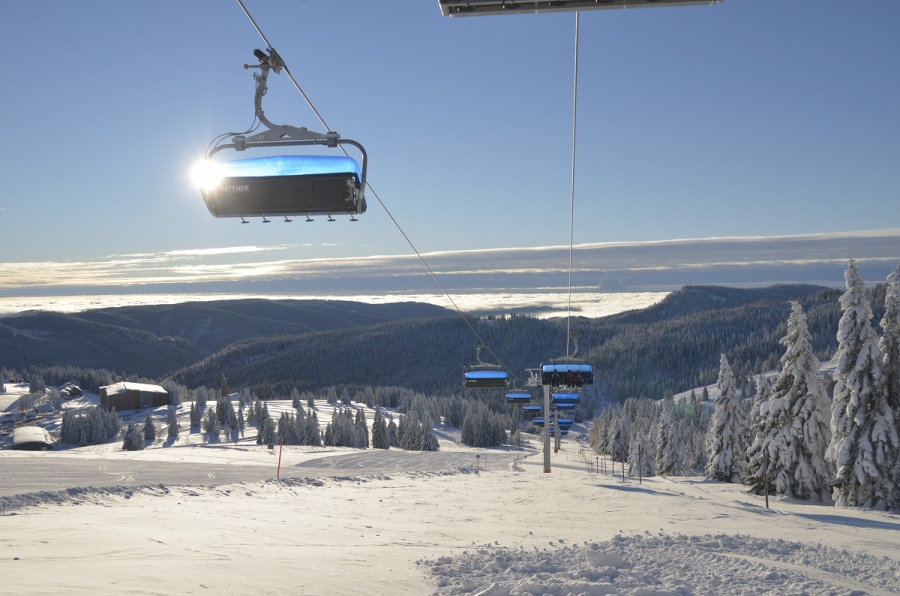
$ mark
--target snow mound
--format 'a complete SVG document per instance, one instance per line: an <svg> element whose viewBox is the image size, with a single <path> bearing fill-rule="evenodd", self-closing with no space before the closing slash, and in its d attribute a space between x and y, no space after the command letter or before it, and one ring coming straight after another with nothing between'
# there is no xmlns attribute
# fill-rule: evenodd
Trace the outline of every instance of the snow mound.
<svg viewBox="0 0 900 596"><path fill-rule="evenodd" d="M456 556L418 562L429 567L437 586L436 595L471 594L484 596L601 595L610 594L636 596L711 595L853 594L883 594L900 592L900 562L825 546L737 535L686 536L682 535L620 535L607 542L571 546L551 543L549 548L529 550L487 546Z"/></svg>
<svg viewBox="0 0 900 596"><path fill-rule="evenodd" d="M94 486L76 487L58 491L40 491L0 497L0 515L16 515L18 511L35 507L88 504L107 504L115 498L129 499L136 494L153 497L169 496L173 489L190 496L195 496L212 491L224 496L242 496L252 496L251 492L237 491L237 487L294 488L305 486L315 488L349 483L362 484L377 481L390 481L392 476L384 474L372 474L356 476L337 476L320 478L312 477L296 477L245 483L197 485L142 485L98 487ZM480 469L461 467L453 470L422 472L401 472L395 476L412 479L483 473Z"/></svg>
<svg viewBox="0 0 900 596"><path fill-rule="evenodd" d="M92 503L100 503L118 496L129 500L134 494L142 494L158 496L168 495L170 491L165 485L153 485L116 486L106 487L78 487L57 491L43 491L7 496L0 496L0 515L15 515L17 511L32 507Z"/></svg>

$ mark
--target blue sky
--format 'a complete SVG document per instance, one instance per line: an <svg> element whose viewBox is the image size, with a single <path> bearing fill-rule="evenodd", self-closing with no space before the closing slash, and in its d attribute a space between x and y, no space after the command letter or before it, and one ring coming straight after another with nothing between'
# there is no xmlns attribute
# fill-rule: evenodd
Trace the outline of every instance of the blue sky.
<svg viewBox="0 0 900 596"><path fill-rule="evenodd" d="M849 4L835 0L727 0L719 6L583 12L581 19L575 243L630 242L729 236L773 236L897 228L900 211L900 35L900 3L888 0ZM245 128L252 119L253 79L242 66L262 44L236 3L224 1L160 2L35 2L5 5L0 30L3 130L0 250L6 263L109 261L111 256L244 247L291 248L291 259L318 259L409 254L405 242L373 199L359 222L241 224L213 218L188 180L189 169L215 134ZM442 19L437 0L382 2L320 0L286 2L246 0L248 7L332 129L365 145L370 155L370 181L422 252L564 245L568 241L574 14ZM272 78L263 107L272 121L317 129L315 118L284 75Z"/></svg>

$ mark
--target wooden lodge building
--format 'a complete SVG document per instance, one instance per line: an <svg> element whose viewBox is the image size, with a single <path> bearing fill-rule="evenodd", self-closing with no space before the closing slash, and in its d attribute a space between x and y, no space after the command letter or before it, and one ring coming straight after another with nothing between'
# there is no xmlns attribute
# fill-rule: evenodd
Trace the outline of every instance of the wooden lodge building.
<svg viewBox="0 0 900 596"><path fill-rule="evenodd" d="M100 404L105 409L112 408L118 411L145 408L154 408L169 405L169 393L160 386L155 385L127 382L121 382L100 388Z"/></svg>

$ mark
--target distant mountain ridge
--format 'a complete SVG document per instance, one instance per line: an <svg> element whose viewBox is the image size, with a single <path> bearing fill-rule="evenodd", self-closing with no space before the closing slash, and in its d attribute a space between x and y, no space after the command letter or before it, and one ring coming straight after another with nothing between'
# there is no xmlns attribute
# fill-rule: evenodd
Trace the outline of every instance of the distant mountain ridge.
<svg viewBox="0 0 900 596"><path fill-rule="evenodd" d="M770 370L778 364L791 299L801 301L808 315L814 348L821 358L828 358L836 347L835 333L840 315L837 290L817 286L793 285L749 290L709 286L687 286L654 306L598 319L573 318L572 327L579 335L580 354L594 362L599 382L614 397L658 397L715 381L720 353L728 353L738 376ZM370 326L356 333L340 330L304 335L240 341L173 375L175 379L188 385L213 384L225 373L230 383L251 388L266 396L336 384L354 386L401 385L429 393L459 390L462 366L474 359L473 334L458 316L420 319ZM525 369L565 354L565 319L541 320L523 316L470 319L481 337L515 376L523 377ZM883 291L875 297L876 322L880 316L877 301L883 302ZM495 361L486 351L482 353L485 361Z"/></svg>
<svg viewBox="0 0 900 596"><path fill-rule="evenodd" d="M70 315L46 313L0 319L0 366L15 368L72 364L80 367L114 370L156 379L170 377L189 386L218 386L223 373L231 387L248 387L263 397L287 396L294 387L302 390L337 385L352 387L396 385L431 393L461 391L461 368L475 359L475 338L465 321L443 308L413 303L378 306L340 301L298 301L231 300L222 302L112 308ZM727 353L738 378L775 368L781 355L790 300L800 300L808 317L813 346L820 358L829 359L835 350L840 291L816 286L790 285L756 289L740 289L710 286L686 286L652 307L597 319L573 318L572 329L578 333L579 354L595 364L597 388L611 397L657 397L715 382L720 352ZM494 354L521 380L529 368L566 353L566 320L515 316L467 317ZM883 314L884 285L871 289L875 325ZM484 349L483 360L493 362L496 358Z"/></svg>

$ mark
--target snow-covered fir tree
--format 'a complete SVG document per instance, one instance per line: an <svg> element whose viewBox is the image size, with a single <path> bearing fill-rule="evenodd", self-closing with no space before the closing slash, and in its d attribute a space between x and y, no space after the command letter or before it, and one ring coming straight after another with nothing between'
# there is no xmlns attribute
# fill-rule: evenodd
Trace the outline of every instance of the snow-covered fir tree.
<svg viewBox="0 0 900 596"><path fill-rule="evenodd" d="M238 422L238 417L233 402L229 399L225 405L226 415L226 425L233 433L242 429L242 424Z"/></svg>
<svg viewBox="0 0 900 596"><path fill-rule="evenodd" d="M297 445L301 444L300 435L297 428L295 416L286 412L281 412L277 427L277 434L278 442L287 445Z"/></svg>
<svg viewBox="0 0 900 596"><path fill-rule="evenodd" d="M367 426L364 409L360 406L356 412L355 421L356 443L361 448L369 448L370 445L368 428Z"/></svg>
<svg viewBox="0 0 900 596"><path fill-rule="evenodd" d="M244 436L245 422L242 408L239 408L237 414L237 423L241 438Z"/></svg>
<svg viewBox="0 0 900 596"><path fill-rule="evenodd" d="M881 321L882 335L879 343L879 347L882 353L882 379L883 389L888 406L894 414L896 432L900 435L900 263L897 267L888 277L887 281L885 301L885 312ZM900 444L894 454L896 468L894 478L900 483ZM900 502L894 504L900 507Z"/></svg>
<svg viewBox="0 0 900 596"><path fill-rule="evenodd" d="M634 424L632 427L632 433L628 461L628 475L633 476L647 477L653 475L653 467L654 461L653 450L649 448L652 442L650 436L650 428L646 425L650 422L646 419L640 424Z"/></svg>
<svg viewBox="0 0 900 596"><path fill-rule="evenodd" d="M214 408L211 407L207 409L207 413L204 422L204 428L210 439L218 439L221 429L217 413Z"/></svg>
<svg viewBox="0 0 900 596"><path fill-rule="evenodd" d="M399 448L397 426L393 419L393 416L389 414L388 429L388 437L390 446Z"/></svg>
<svg viewBox="0 0 900 596"><path fill-rule="evenodd" d="M197 407L196 402L192 402L189 416L191 428L199 428L201 423L201 413L199 408Z"/></svg>
<svg viewBox="0 0 900 596"><path fill-rule="evenodd" d="M156 429L153 420L151 411L148 411L143 425L142 431L144 440L149 441L154 441L156 438Z"/></svg>
<svg viewBox="0 0 900 596"><path fill-rule="evenodd" d="M132 422L129 422L128 426L124 434L123 443L123 450L131 451L142 450L144 449L144 439L140 427Z"/></svg>
<svg viewBox="0 0 900 596"><path fill-rule="evenodd" d="M306 429L305 440L307 445L319 447L322 446L322 439L317 413L313 412L306 418Z"/></svg>
<svg viewBox="0 0 900 596"><path fill-rule="evenodd" d="M209 396L207 388L204 385L194 390L194 394L198 409L200 410L201 415L206 407L208 400Z"/></svg>
<svg viewBox="0 0 900 596"><path fill-rule="evenodd" d="M170 405L167 412L167 436L170 438L176 438L179 436L180 428L177 418L175 406Z"/></svg>
<svg viewBox="0 0 900 596"><path fill-rule="evenodd" d="M720 367L717 385L718 395L715 401L715 408L708 434L708 460L705 470L706 477L717 481L740 483L747 472L747 458L746 429L747 421L734 384L734 375L726 357L723 353L720 358Z"/></svg>
<svg viewBox="0 0 900 596"><path fill-rule="evenodd" d="M655 465L656 473L661 476L679 475L683 472L679 454L677 428L672 408L664 405L657 423L655 451Z"/></svg>
<svg viewBox="0 0 900 596"><path fill-rule="evenodd" d="M504 421L496 414L490 411L483 402L471 401L468 405L465 419L461 428L461 439L464 444L477 447L488 447L500 445L506 443L507 437Z"/></svg>
<svg viewBox="0 0 900 596"><path fill-rule="evenodd" d="M838 506L861 507L883 509L898 506L896 467L897 435L894 414L888 405L881 372L882 354L878 347L878 337L871 324L872 313L863 282L855 263L851 260L845 273L846 289L840 300L843 313L839 323L837 337L839 344L836 356L835 383L831 414L832 439L827 452L827 459L835 464L837 469L832 496Z"/></svg>
<svg viewBox="0 0 900 596"><path fill-rule="evenodd" d="M376 407L373 421L371 443L372 447L378 449L390 449L390 444L387 432L387 425L380 407Z"/></svg>
<svg viewBox="0 0 900 596"><path fill-rule="evenodd" d="M819 363L812 350L806 319L799 302L792 302L792 310L787 325L787 335L780 340L786 351L781 358L781 369L771 384L763 382L753 409L755 437L750 449L750 474L749 483L753 492L761 494L766 490L764 478L768 478L769 492L801 499L825 500L831 492L832 467L825 461L825 453L832 437L829 426L830 408L825 388L817 376Z"/></svg>
<svg viewBox="0 0 900 596"><path fill-rule="evenodd" d="M91 407L80 411L67 410L63 412L60 430L60 440L64 443L76 445L91 445L104 443L115 437L120 430L121 420L113 409L106 411L96 407Z"/></svg>
<svg viewBox="0 0 900 596"><path fill-rule="evenodd" d="M277 437L276 426L268 412L267 407L264 407L263 411L260 415L260 422L257 424L259 429L257 439L257 444L264 445L274 445L277 441Z"/></svg>

